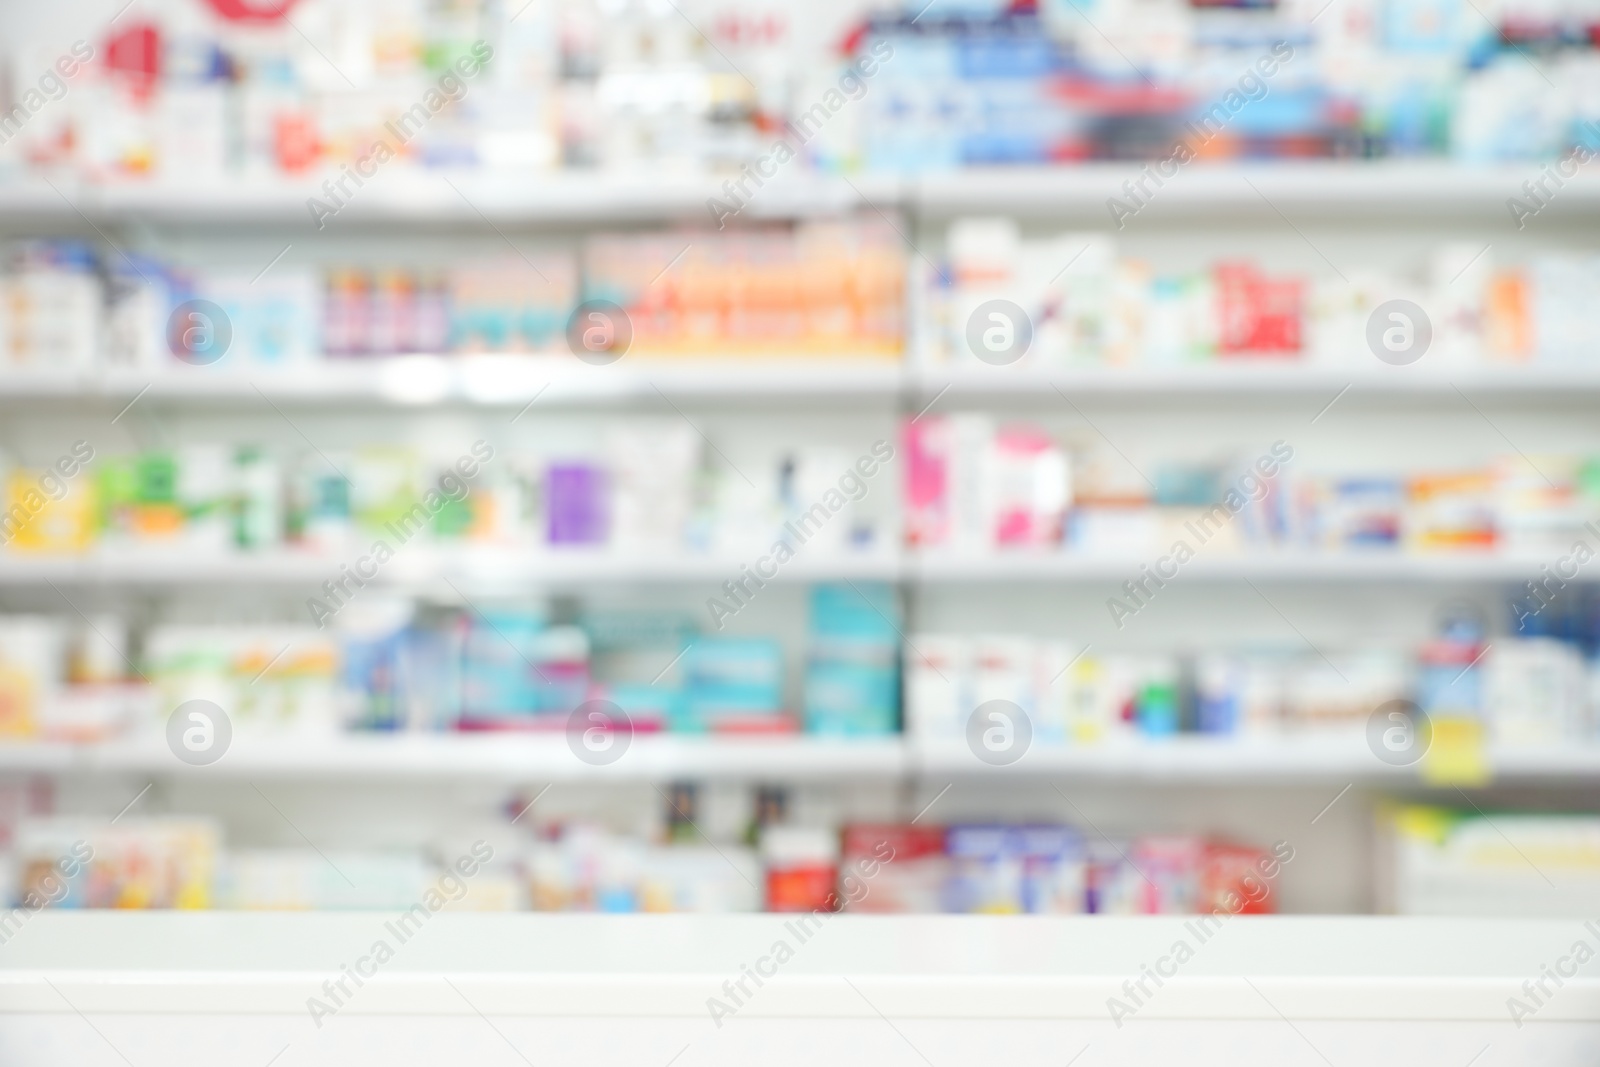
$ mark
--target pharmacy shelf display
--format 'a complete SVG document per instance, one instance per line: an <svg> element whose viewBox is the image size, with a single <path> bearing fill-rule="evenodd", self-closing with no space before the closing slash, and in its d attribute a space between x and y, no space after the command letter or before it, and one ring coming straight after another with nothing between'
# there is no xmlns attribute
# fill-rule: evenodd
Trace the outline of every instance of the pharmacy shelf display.
<svg viewBox="0 0 1600 1067"><path fill-rule="evenodd" d="M1582 132L1581 42L1547 26L1413 3L1393 19L1283 5L1263 19L1201 10L1154 34L1135 4L1103 31L1055 5L1000 5L989 15L916 8L740 14L701 29L665 5L578 3L438 11L384 25L373 70L328 77L361 47L362 27L198 25L153 1L85 41L107 57L0 153L0 423L0 869L45 873L80 841L103 856L74 905L403 910L467 842L492 840L507 866L473 885L474 907L810 911L890 835L903 855L872 882L872 909L1203 913L1246 873L1277 881L1252 911L1358 912L1457 909L1565 914L1593 896L1594 799L1600 768L1600 512L1596 289L1600 277L1600 179L1558 158ZM359 145L438 80L446 56L474 95L366 181ZM850 60L872 87L773 176L758 159ZM1130 159L1193 130L1249 60L1272 85L1187 161ZM568 740L575 710L611 701L639 727L615 761L584 757ZM1032 743L1008 760L968 740L994 700L1026 708ZM1417 362L1373 341L1373 314L1394 301L1431 317ZM1402 760L1370 738L1414 699L1437 722L1432 748ZM601 298L626 310L627 352L573 349ZM977 351L996 300L1022 310L1028 351ZM119 57L145 55L150 22L166 50L218 60L125 71ZM209 764L186 731L231 722L232 743ZM1403 824L1402 862L1386 873L1376 845ZM1028 120L997 135L986 118L1021 103ZM1245 989L1246 1012L1282 1029L1277 1009ZM1371 64L1407 75L1373 94ZM1012 159L1108 161L1066 166L994 165ZM184 718L188 701L209 701L221 717Z"/></svg>
<svg viewBox="0 0 1600 1067"><path fill-rule="evenodd" d="M789 560L732 629L753 646L627 695L662 715L612 764L580 759L561 730L363 712L356 729L321 702L314 729L273 733L245 719L222 760L194 767L176 757L150 713L117 716L104 690L49 720L103 740L0 743L0 778L51 784L68 810L114 813L137 794L147 797L122 823L206 814L227 827L231 851L301 845L262 798L319 844L378 841L376 804L415 805L393 819L466 825L512 798L511 815L556 782L543 804L641 804L671 824L665 795L693 784L709 808L719 790L790 804L833 828L883 818L913 828L1050 821L1161 853L1162 833L1301 847L1280 911L1358 911L1375 907L1367 853L1385 797L1464 808L1463 791L1499 822L1498 794L1577 808L1600 780L1600 749L1573 711L1552 727L1531 708L1484 702L1493 724L1481 740L1397 766L1373 753L1338 682L1385 650L1400 662L1372 667L1385 689L1412 669L1504 685L1514 652L1528 677L1571 679L1572 662L1501 645L1502 617L1481 662L1432 661L1435 607L1460 598L1504 615L1505 595L1555 563L1540 541L1315 549L1285 538L1211 543L1122 635L1102 604L1155 558L1115 510L1155 510L1157 489L1136 477L1099 494L1099 540L1043 535L1020 544L912 537L904 465L907 427L1028 424L1076 465L1089 449L1131 451L1154 484L1219 442L1290 440L1312 488L1330 499L1344 471L1316 469L1319 458L1424 474L1527 454L1563 484L1582 480L1546 460L1536 429L1570 424L1600 392L1600 375L1585 360L1520 356L1397 366L1312 344L1315 284L1363 264L1402 276L1459 233L1486 235L1444 277L1488 262L1512 274L1563 238L1581 242L1600 205L1600 184L1570 182L1525 250L1502 239L1506 200L1527 176L1515 168L1326 165L1196 168L1168 184L1126 231L1109 232L1104 204L1135 171L1106 166L772 184L750 216L801 221L813 240L848 213L851 240L892 242L899 313L891 344L851 343L768 357L766 343L704 351L677 337L603 367L575 360L561 336L567 305L550 300L538 352L477 355L465 348L311 344L286 366L125 359L105 345L69 375L17 367L0 376L0 408L28 425L83 423L105 467L136 464L185 445L281 448L281 483L334 495L326 468L376 444L413 448L418 469L494 425L496 475L549 470L548 441L587 434L583 464L608 474L616 460L597 427L670 423L693 448L724 448L763 488L790 455L817 443L788 476L796 500L822 491L807 479L848 441L847 463L880 436L904 451L864 502L862 524ZM304 603L352 560L340 533L158 550L133 537L92 539L81 554L0 551L5 611L99 625L102 612L133 623L155 691L194 661L231 655L248 619L296 620L231 662L228 684L270 706L300 685L332 689L334 632L390 598L423 603L479 654L529 648L592 609L689 607L706 634L704 601L755 559L715 536L657 550L601 539L562 545L531 519L513 537L449 535L399 552L328 631L307 624ZM681 261L730 282L704 213L705 183L561 179L532 188L423 178L361 197L326 244L295 247L262 281L319 297L344 292L338 257L362 259L371 294L383 273L407 275L395 291L481 286L500 267L571 280L617 241L646 288L688 242L640 236L688 222L707 237ZM1062 236L1066 265L1090 231L1114 241L1107 270L1144 258L1185 276L1170 288L1220 286L1219 255L1260 263L1249 284L1305 286L1304 344L1290 351L1216 345L1202 356L1044 352L1010 366L982 366L949 344L966 307L929 279L950 261L953 224L1020 217L1022 241ZM304 193L285 187L209 190L200 208L180 189L63 187L0 192L0 222L83 231L78 210L112 236L167 233L196 246L251 242L229 268L245 283L283 249L304 217ZM931 708L923 652L966 699L1037 653L1076 695L1133 692L1133 704L1096 703L1096 742L1054 720L1012 764L979 760L958 727L973 705ZM903 610L872 621L894 672L886 713L853 738L830 734L802 706L815 663L859 683L812 623L818 586L851 587ZM765 696L791 734L698 734L671 703L716 672L753 666L785 680ZM1237 693L1281 670L1281 728L1172 720L1180 680ZM1407 503L1405 476L1325 513L1366 534ZM1508 509L1534 501L1559 529L1561 496L1525 477ZM411 235L441 251L436 264L382 240ZM1452 485L1435 487L1438 523L1457 518ZM684 648L649 647L645 682ZM448 229L465 265L448 284L434 269L456 252ZM711 854L704 869L726 878L727 859ZM1574 431L1567 451L1600 449ZM532 260L509 256L498 227ZM633 448L664 466L669 449Z"/></svg>

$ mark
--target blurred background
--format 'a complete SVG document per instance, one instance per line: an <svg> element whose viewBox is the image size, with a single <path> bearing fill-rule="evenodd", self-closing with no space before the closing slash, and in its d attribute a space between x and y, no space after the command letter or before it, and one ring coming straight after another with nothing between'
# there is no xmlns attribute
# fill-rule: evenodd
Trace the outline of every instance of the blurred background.
<svg viewBox="0 0 1600 1067"><path fill-rule="evenodd" d="M1596 300L1600 239L1600 6L1463 0L736 2L732 0L71 0L0 8L0 891L19 908L403 908L458 870L451 907L493 910L1578 914L1600 887L1600 480Z"/></svg>

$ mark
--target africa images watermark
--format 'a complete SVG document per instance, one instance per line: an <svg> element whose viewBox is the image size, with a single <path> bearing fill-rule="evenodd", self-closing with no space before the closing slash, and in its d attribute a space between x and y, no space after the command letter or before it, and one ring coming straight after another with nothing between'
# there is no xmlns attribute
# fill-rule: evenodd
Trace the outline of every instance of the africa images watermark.
<svg viewBox="0 0 1600 1067"><path fill-rule="evenodd" d="M71 846L70 850L42 873L30 877L19 905L0 915L0 945L6 944L21 930L24 923L39 912L65 899L71 888L70 883L94 860L95 852L91 845L80 839Z"/></svg>
<svg viewBox="0 0 1600 1067"><path fill-rule="evenodd" d="M803 148L846 104L847 100L858 101L866 95L869 81L894 54L894 47L885 39L872 44L869 54L850 63L839 77L837 88L828 88L818 101L788 124L793 135ZM785 138L772 143L769 151L741 168L740 177L723 182L723 191L731 204L713 197L706 200L706 208L720 231L728 219L737 216L749 203L754 194L747 186L753 182L757 190L778 173L779 168L798 155L798 149Z"/></svg>
<svg viewBox="0 0 1600 1067"><path fill-rule="evenodd" d="M1266 97L1269 91L1268 80L1295 56L1293 47L1285 41L1278 41L1238 78L1236 84L1199 115L1198 122L1189 121L1184 124L1189 137L1178 139L1166 157L1143 167L1138 177L1124 182L1121 190L1132 204L1113 196L1106 199L1108 212L1119 230L1153 200L1155 193L1149 186L1152 181L1157 190L1179 173L1180 168L1198 157L1199 150L1224 131L1231 120L1249 105Z"/></svg>
<svg viewBox="0 0 1600 1067"><path fill-rule="evenodd" d="M1226 490L1222 500L1209 506L1197 518L1184 521L1185 528L1202 547L1250 503L1262 501L1269 489L1269 480L1294 457L1294 449L1280 439ZM1182 566L1196 556L1196 548L1180 537L1172 544L1169 553L1158 558L1155 563L1142 565L1139 575L1124 582L1121 587L1129 602L1117 597L1108 598L1105 604L1118 630L1125 626L1124 620L1148 606L1158 590L1177 577Z"/></svg>
<svg viewBox="0 0 1600 1067"><path fill-rule="evenodd" d="M848 864L842 870L840 882L844 897L832 890L825 899L825 906L786 922L783 927L794 939L794 944L783 938L776 940L767 952L755 960L754 967L742 964L739 977L725 980L721 988L725 999L709 996L705 1002L712 1020L720 1030L724 1019L732 1017L753 998L764 985L763 979L773 978L781 966L794 958L798 947L808 943L843 903L858 904L870 893L869 881L895 858L895 849L885 839L874 846L873 855L856 860L853 871ZM746 986L753 982L754 991Z"/></svg>
<svg viewBox="0 0 1600 1067"><path fill-rule="evenodd" d="M422 899L401 913L395 920L385 922L382 927L391 938L381 936L373 942L368 953L357 958L352 965L341 965L339 976L325 980L322 985L323 997L307 997L306 1005L312 1020L320 1030L325 1018L333 1016L353 998L355 992L364 986L364 979L370 979L396 955L396 950L414 937L431 917L449 903L461 901L469 891L467 882L494 858L494 848L481 838L471 845L468 853L461 856L422 895Z"/></svg>
<svg viewBox="0 0 1600 1067"><path fill-rule="evenodd" d="M1272 854L1258 860L1253 871L1241 878L1240 891L1226 890L1221 896L1220 904L1212 908L1210 913L1185 921L1183 928L1194 938L1194 944L1182 936L1171 945L1169 952L1157 958L1154 965L1141 965L1140 976L1123 981L1122 992L1126 998L1108 997L1106 1004L1111 1019L1120 1030L1124 1019L1132 1016L1149 1004L1167 979L1175 977L1180 967L1195 957L1197 951L1215 937L1225 920L1241 913L1248 903L1257 903L1266 898L1270 890L1269 884L1295 856L1295 848L1284 840L1272 845ZM1148 988L1153 981L1155 989Z"/></svg>
<svg viewBox="0 0 1600 1067"><path fill-rule="evenodd" d="M1573 543L1568 553L1560 557L1552 564L1542 564L1543 577L1539 580L1528 580L1524 583L1527 597L1512 600L1511 606L1516 618L1519 632L1525 628L1526 620L1536 617L1555 600L1557 596L1569 583L1577 578L1582 567L1595 558L1598 550L1587 539L1581 538ZM1596 544L1600 544L1600 529L1592 520L1584 524L1583 529L1596 538Z"/></svg>
<svg viewBox="0 0 1600 1067"><path fill-rule="evenodd" d="M347 186L353 182L357 190L375 176L379 167L398 156L398 147L408 144L447 105L464 99L468 91L467 81L479 74L494 56L493 47L480 39L471 46L470 53L457 59L422 96L421 100L402 112L398 118L385 122L384 127L394 139L393 143L385 138L374 141L364 154L357 156L352 164L342 164L337 178L325 180L322 186L331 204L312 196L307 199L306 206L319 230L325 228L327 218L338 215L350 202L355 192Z"/></svg>
<svg viewBox="0 0 1600 1067"><path fill-rule="evenodd" d="M1525 180L1521 188L1529 203L1515 197L1507 197L1506 205L1519 231L1525 229L1528 219L1536 216L1555 199L1555 195L1567 184L1563 179L1570 180L1576 176L1580 167L1592 161L1600 152L1583 145L1576 145L1556 162L1545 164L1536 178ZM1589 136L1600 141L1600 127L1593 122L1584 122L1579 127Z"/></svg>
<svg viewBox="0 0 1600 1067"><path fill-rule="evenodd" d="M0 111L0 144L5 144L18 135L30 119L41 112L51 102L63 99L69 90L68 81L78 73L82 65L87 63L95 56L94 48L82 40L72 43L68 54L61 55L37 80L37 85L28 87L20 93L9 111Z"/></svg>
<svg viewBox="0 0 1600 1067"><path fill-rule="evenodd" d="M1539 978L1524 980L1521 989L1524 998L1508 997L1506 1004L1511 1019L1520 1030L1526 1020L1537 1014L1565 984L1565 980L1576 977L1579 968L1596 957L1596 945L1600 945L1600 927L1593 919L1584 923L1584 930L1595 939L1594 945L1585 937L1574 942L1568 953L1557 958L1551 963L1541 964ZM1553 981L1555 990L1548 988Z"/></svg>
<svg viewBox="0 0 1600 1067"><path fill-rule="evenodd" d="M430 488L423 497L395 519L385 524L385 529L395 541L395 548L382 538L375 540L368 551L352 564L341 564L337 575L322 583L322 591L327 600L315 597L306 599L306 608L320 630L370 581L376 579L381 567L394 557L397 547L402 547L418 533L428 528L432 521L449 503L465 500L471 491L471 480L478 475L481 463L488 463L494 456L493 446L481 439L471 444L471 454L459 457L453 468L439 477L437 488Z"/></svg>
<svg viewBox="0 0 1600 1067"><path fill-rule="evenodd" d="M738 614L765 584L776 577L781 567L794 557L798 550L849 502L864 499L868 489L868 482L895 454L893 446L881 439L873 443L870 455L863 455L839 477L837 487L826 490L821 498L795 520L785 522L783 529L793 542L781 538L773 543L769 554L758 558L754 565L742 564L740 575L723 583L723 592L731 604L717 597L708 598L705 604L718 631L724 628L726 619Z"/></svg>
<svg viewBox="0 0 1600 1067"><path fill-rule="evenodd" d="M11 543L46 508L49 502L63 500L69 493L69 481L94 459L94 449L86 440L78 440L72 446L70 452L61 456L39 476L36 487L30 487L23 492L19 501L0 513L0 546Z"/></svg>

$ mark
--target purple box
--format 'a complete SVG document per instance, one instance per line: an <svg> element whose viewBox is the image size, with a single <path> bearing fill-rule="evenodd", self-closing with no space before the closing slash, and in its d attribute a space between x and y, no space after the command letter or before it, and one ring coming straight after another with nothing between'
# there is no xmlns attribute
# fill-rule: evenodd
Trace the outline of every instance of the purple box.
<svg viewBox="0 0 1600 1067"><path fill-rule="evenodd" d="M550 544L602 544L606 541L607 525L605 493L605 472L597 466L579 463L550 465L547 472L546 497L548 521L548 540Z"/></svg>

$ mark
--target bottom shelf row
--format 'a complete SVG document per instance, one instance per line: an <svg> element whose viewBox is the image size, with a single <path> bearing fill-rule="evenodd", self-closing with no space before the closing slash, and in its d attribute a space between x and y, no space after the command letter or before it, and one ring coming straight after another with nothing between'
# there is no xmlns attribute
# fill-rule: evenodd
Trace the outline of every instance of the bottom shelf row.
<svg viewBox="0 0 1600 1067"><path fill-rule="evenodd" d="M521 820L538 800L512 799L496 824L459 828L425 848L351 851L306 844L294 848L226 847L220 821L198 816L136 817L118 821L57 816L23 818L13 828L3 887L14 892L11 912L0 919L0 944L44 908L342 910L399 911L401 920L447 908L476 911L981 913L986 914L1264 914L1279 911L1280 881L1294 867L1308 841L1243 842L1213 835L1160 833L1108 836L1095 827L1045 822L936 824L913 822L824 824L788 821L787 795L780 789L757 790L748 823L731 833L704 834L696 786L679 785L662 794L661 820L652 831L624 830L595 819ZM1380 806L1379 861L1372 896L1380 909L1406 914L1582 916L1600 893L1600 815L1466 811L1410 804Z"/></svg>

